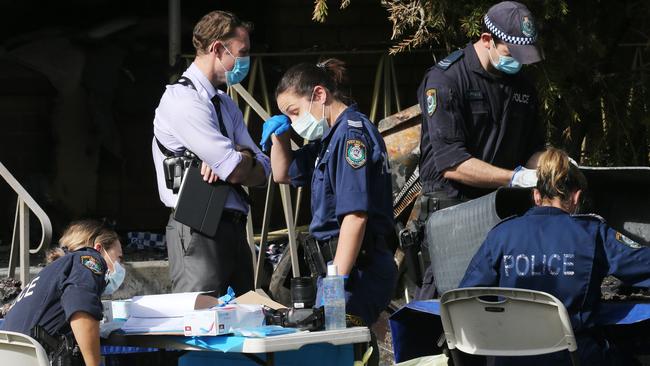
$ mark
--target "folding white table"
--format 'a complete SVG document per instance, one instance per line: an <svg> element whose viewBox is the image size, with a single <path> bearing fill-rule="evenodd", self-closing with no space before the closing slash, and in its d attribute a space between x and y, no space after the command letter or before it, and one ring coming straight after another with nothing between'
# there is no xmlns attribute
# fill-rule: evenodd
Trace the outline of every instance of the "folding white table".
<svg viewBox="0 0 650 366"><path fill-rule="evenodd" d="M274 366L274 352L297 350L306 345L322 343L327 343L337 346L349 344L354 344L355 359L360 359L364 352L371 338L369 329L365 327L352 327L339 330L308 332L301 332L264 338L245 338L239 348L235 352L241 353L250 359L261 365ZM208 348L186 344L187 339L192 338L173 334L129 334L129 335L113 333L106 339L102 339L102 345L119 346L144 347L190 351L217 351ZM266 360L263 360L253 354L266 353ZM206 340L213 337L197 337ZM230 337L226 335L217 337Z"/></svg>

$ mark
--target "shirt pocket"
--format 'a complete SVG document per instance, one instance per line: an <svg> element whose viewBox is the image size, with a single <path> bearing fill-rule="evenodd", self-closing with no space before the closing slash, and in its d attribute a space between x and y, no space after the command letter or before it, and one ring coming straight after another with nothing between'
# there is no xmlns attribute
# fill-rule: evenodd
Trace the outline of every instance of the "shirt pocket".
<svg viewBox="0 0 650 366"><path fill-rule="evenodd" d="M328 167L329 162L331 154L326 152L323 156L318 158L315 163L313 178L314 179L313 184L321 184L324 180L327 173ZM314 189L317 187L311 187Z"/></svg>
<svg viewBox="0 0 650 366"><path fill-rule="evenodd" d="M472 123L472 127L477 127L484 126L489 123L489 107L487 102L483 99L479 99L475 100L469 100L469 107L471 115Z"/></svg>

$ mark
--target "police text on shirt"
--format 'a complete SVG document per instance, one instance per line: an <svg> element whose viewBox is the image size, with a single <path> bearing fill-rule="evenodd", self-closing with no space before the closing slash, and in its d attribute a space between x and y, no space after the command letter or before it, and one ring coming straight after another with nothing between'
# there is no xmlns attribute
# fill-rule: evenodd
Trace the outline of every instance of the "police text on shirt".
<svg viewBox="0 0 650 366"><path fill-rule="evenodd" d="M521 254L517 255L503 255L502 261L505 277L509 277L513 269L517 276L532 276L551 275L556 276L560 275L569 276L574 276L574 261L575 255L566 253L561 254L557 253L552 254L532 255Z"/></svg>

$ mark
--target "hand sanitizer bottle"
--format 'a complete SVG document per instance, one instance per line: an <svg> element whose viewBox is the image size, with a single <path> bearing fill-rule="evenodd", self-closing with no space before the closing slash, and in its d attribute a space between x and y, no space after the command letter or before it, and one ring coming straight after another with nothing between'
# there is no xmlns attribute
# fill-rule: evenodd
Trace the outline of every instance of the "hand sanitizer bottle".
<svg viewBox="0 0 650 366"><path fill-rule="evenodd" d="M322 280L323 292L323 298L325 314L325 326L326 330L343 329L346 327L345 314L345 303L344 282L344 278L337 273L337 266L332 264L327 267L327 276Z"/></svg>

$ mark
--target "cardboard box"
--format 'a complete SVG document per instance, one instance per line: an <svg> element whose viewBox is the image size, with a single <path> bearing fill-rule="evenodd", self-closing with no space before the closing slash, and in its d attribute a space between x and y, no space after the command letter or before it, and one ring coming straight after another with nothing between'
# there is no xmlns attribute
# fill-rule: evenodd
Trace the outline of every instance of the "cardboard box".
<svg viewBox="0 0 650 366"><path fill-rule="evenodd" d="M183 318L183 327L185 336L212 336L226 334L230 332L231 328L237 324L237 312L235 306L224 306L226 307L215 308L204 310L196 310L190 313L185 314Z"/></svg>
<svg viewBox="0 0 650 366"><path fill-rule="evenodd" d="M261 305L267 306L275 310L287 307L272 300L262 289L258 289L255 291L250 291L236 298L236 303L240 304Z"/></svg>

